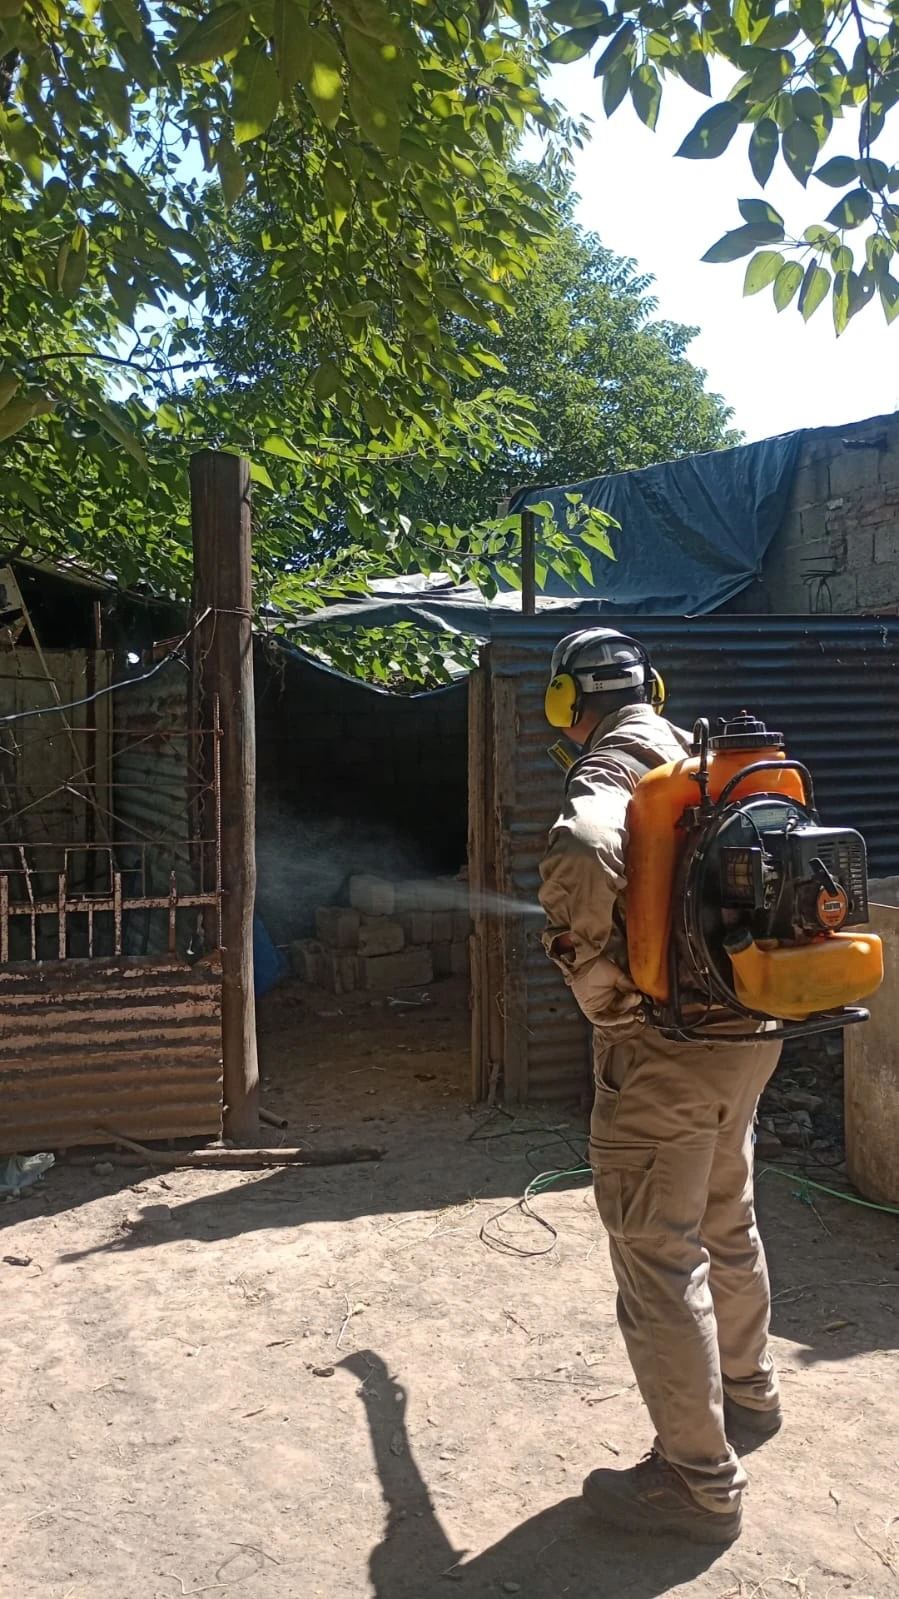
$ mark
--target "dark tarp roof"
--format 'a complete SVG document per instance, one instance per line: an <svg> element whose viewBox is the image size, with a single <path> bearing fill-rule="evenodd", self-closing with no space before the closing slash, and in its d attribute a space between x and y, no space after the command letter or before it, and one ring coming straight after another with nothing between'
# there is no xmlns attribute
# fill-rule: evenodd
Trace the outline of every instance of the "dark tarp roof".
<svg viewBox="0 0 899 1599"><path fill-rule="evenodd" d="M537 602L538 611L597 612L660 615L698 615L715 611L754 580L764 555L784 517L803 434L798 432L755 443L555 488L522 489L513 497L509 509L515 514L528 504L552 503L558 525L565 528L571 504L566 495L579 493L587 504L609 512L621 526L612 537L616 555L614 562L584 545L592 570L592 581L582 580L576 590L551 571ZM373 581L369 594L315 611L296 625L302 630L341 623L380 627L407 620L427 628L486 639L491 635L491 615L520 609L520 594L505 587L489 604L473 584L454 585L449 578L417 575Z"/></svg>
<svg viewBox="0 0 899 1599"><path fill-rule="evenodd" d="M566 526L567 494L581 494L586 504L609 513L620 524L621 532L613 535L614 563L590 550L595 596L607 611L663 615L698 615L716 610L752 582L785 513L803 434L796 432L744 446L692 456L673 462L548 489L521 490L511 499L510 510L517 513L530 503L550 502L560 526ZM545 592L559 596L566 591L561 579L550 573Z"/></svg>

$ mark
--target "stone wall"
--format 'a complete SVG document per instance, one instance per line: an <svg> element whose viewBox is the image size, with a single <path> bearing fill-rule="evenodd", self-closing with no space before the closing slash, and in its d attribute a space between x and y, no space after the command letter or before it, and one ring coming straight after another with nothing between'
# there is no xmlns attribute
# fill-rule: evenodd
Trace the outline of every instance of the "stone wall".
<svg viewBox="0 0 899 1599"><path fill-rule="evenodd" d="M856 613L898 610L899 606L899 413L841 427L813 430L805 435L788 513L765 558L759 579L726 608L743 614Z"/></svg>

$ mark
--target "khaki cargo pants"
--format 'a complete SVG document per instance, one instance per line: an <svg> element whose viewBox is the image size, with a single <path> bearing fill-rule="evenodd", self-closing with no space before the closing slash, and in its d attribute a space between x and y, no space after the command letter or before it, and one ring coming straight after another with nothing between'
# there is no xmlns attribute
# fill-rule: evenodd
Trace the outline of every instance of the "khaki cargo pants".
<svg viewBox="0 0 899 1599"><path fill-rule="evenodd" d="M766 1409L777 1403L777 1383L768 1343L770 1299L767 1269L753 1204L752 1131L758 1097L777 1065L780 1044L687 1044L668 1041L648 1027L635 1038L610 1046L596 1035L596 1093L590 1140L597 1206L608 1236L618 1295L618 1319L637 1382L657 1434L655 1448L681 1474L697 1501L710 1510L727 1511L736 1505L747 1478L724 1433L723 1392L746 1407Z"/></svg>

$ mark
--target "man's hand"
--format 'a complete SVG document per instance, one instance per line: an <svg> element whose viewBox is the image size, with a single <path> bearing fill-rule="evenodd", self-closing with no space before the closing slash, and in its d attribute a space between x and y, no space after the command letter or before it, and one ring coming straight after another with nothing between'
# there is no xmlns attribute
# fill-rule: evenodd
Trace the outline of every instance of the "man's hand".
<svg viewBox="0 0 899 1599"><path fill-rule="evenodd" d="M560 934L553 942L550 953L561 965L573 994L582 1012L590 1022L605 1029L633 1024L643 1001L642 996L625 973L611 960L601 955L587 961L575 969L572 964L576 948L569 934Z"/></svg>

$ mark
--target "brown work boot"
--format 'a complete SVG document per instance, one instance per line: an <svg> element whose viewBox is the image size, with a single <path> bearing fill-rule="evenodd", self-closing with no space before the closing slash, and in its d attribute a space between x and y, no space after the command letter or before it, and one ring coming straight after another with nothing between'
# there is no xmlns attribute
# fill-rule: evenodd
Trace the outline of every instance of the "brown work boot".
<svg viewBox="0 0 899 1599"><path fill-rule="evenodd" d="M779 1402L773 1407L765 1409L756 1409L740 1404L725 1394L723 1405L725 1428L728 1440L739 1452L748 1453L757 1448L780 1431L783 1421L783 1415Z"/></svg>
<svg viewBox="0 0 899 1599"><path fill-rule="evenodd" d="M742 1508L719 1512L708 1511L696 1501L677 1471L655 1451L651 1453L634 1467L625 1470L599 1469L589 1475L583 1484L583 1496L589 1508L611 1525L628 1531L677 1536L702 1544L729 1544L741 1534Z"/></svg>

